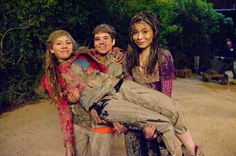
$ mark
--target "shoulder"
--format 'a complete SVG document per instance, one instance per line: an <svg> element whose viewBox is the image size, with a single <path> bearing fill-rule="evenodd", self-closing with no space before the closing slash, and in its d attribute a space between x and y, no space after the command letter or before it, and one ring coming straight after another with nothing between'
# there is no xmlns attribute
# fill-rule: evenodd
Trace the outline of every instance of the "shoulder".
<svg viewBox="0 0 236 156"><path fill-rule="evenodd" d="M92 50L87 47L79 47L76 51L76 55L78 53L82 53L91 52Z"/></svg>
<svg viewBox="0 0 236 156"><path fill-rule="evenodd" d="M160 48L159 51L159 59L160 63L169 63L170 64L171 63L172 64L173 62L173 58L170 51L168 49L164 48Z"/></svg>
<svg viewBox="0 0 236 156"><path fill-rule="evenodd" d="M73 56L72 57L72 61L76 61L78 59L82 57L80 56L87 57L92 57L90 55L92 52L92 50L86 47L79 47L75 52Z"/></svg>
<svg viewBox="0 0 236 156"><path fill-rule="evenodd" d="M164 56L169 57L167 56L172 57L171 53L168 49L161 47L160 49L159 47L159 52L160 56Z"/></svg>
<svg viewBox="0 0 236 156"><path fill-rule="evenodd" d="M41 79L40 81L40 85L43 89L47 89L47 85L48 87L49 85L48 79L45 74Z"/></svg>

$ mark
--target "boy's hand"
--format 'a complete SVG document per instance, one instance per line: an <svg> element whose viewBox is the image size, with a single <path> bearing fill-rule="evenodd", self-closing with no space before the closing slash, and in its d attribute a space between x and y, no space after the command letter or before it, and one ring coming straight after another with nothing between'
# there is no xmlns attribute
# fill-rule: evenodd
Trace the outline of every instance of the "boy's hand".
<svg viewBox="0 0 236 156"><path fill-rule="evenodd" d="M115 130L115 134L119 134L118 135L126 132L127 130L127 128L123 125L118 122L113 122L114 130Z"/></svg>
<svg viewBox="0 0 236 156"><path fill-rule="evenodd" d="M78 102L80 97L80 91L79 93L78 89L75 88L75 89L71 91L67 94L67 98L69 102L74 103Z"/></svg>
<svg viewBox="0 0 236 156"><path fill-rule="evenodd" d="M95 124L106 124L107 122L101 119L100 118L98 115L96 110L94 109L93 108L90 112L92 118Z"/></svg>
<svg viewBox="0 0 236 156"><path fill-rule="evenodd" d="M150 141L151 140L155 139L156 137L157 139L157 134L155 133L156 129L156 127L152 124L150 124L143 129L143 130L145 138Z"/></svg>
<svg viewBox="0 0 236 156"><path fill-rule="evenodd" d="M122 63L124 55L123 52L123 50L117 47L115 47L114 46L113 51L116 52L116 56L115 61L117 63Z"/></svg>

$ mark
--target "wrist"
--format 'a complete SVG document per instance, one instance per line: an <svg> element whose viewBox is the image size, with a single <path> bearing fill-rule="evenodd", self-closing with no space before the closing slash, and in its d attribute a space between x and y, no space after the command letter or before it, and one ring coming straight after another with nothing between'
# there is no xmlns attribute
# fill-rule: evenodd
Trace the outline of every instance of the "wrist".
<svg viewBox="0 0 236 156"><path fill-rule="evenodd" d="M67 144L69 145L65 145L65 148L73 148L73 145L71 144Z"/></svg>
<svg viewBox="0 0 236 156"><path fill-rule="evenodd" d="M72 145L66 145L65 148L66 148L65 152L65 156L74 156L74 149Z"/></svg>

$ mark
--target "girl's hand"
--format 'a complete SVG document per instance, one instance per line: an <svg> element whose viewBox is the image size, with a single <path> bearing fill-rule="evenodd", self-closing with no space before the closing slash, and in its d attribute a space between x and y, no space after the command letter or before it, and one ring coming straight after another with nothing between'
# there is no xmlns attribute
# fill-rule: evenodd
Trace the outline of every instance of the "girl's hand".
<svg viewBox="0 0 236 156"><path fill-rule="evenodd" d="M95 124L106 124L107 122L101 119L98 115L96 110L94 109L93 108L90 112L92 118Z"/></svg>
<svg viewBox="0 0 236 156"><path fill-rule="evenodd" d="M66 145L66 151L65 156L75 156L75 154L74 149L72 145Z"/></svg>
<svg viewBox="0 0 236 156"><path fill-rule="evenodd" d="M152 124L150 124L143 129L143 130L145 138L150 141L151 140L155 139L156 137L157 139L157 134L155 133L156 129L156 127Z"/></svg>
<svg viewBox="0 0 236 156"><path fill-rule="evenodd" d="M69 102L74 103L78 102L80 97L80 93L76 87L75 89L71 91L67 94L67 98Z"/></svg>

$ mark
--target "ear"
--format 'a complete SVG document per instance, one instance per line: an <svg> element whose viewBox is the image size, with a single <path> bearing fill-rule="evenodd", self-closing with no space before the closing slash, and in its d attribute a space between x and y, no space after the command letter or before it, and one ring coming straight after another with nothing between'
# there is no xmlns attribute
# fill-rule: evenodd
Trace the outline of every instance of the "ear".
<svg viewBox="0 0 236 156"><path fill-rule="evenodd" d="M115 44L115 39L113 39L112 43L113 41L112 45L114 46Z"/></svg>

